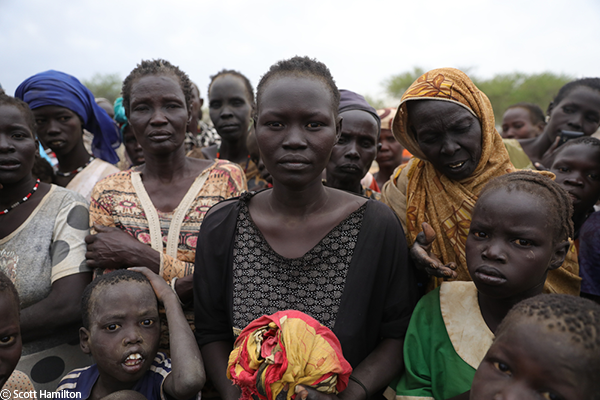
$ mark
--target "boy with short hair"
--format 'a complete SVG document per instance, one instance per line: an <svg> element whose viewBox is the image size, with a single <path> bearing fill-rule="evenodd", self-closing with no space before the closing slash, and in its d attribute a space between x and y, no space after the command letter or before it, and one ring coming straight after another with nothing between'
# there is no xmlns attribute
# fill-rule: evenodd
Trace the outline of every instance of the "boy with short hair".
<svg viewBox="0 0 600 400"><path fill-rule="evenodd" d="M29 392L35 390L29 378L24 372L14 370L21 356L22 347L22 343L20 331L20 303L17 291L12 281L0 270L0 321L3 321L0 325L0 389L5 390L9 390L12 396L15 391L20 392Z"/></svg>
<svg viewBox="0 0 600 400"><path fill-rule="evenodd" d="M57 390L82 393L82 399L99 399L121 390L133 390L142 394L149 400L172 398L181 400L194 397L204 385L205 375L200 352L179 303L179 299L163 279L146 268L141 267L128 270L119 270L100 276L85 289L82 301L83 323L85 327L80 328L80 344L83 351L93 356L97 363L89 367L75 370L64 377ZM171 359L158 351L160 324L157 299L164 304L169 325Z"/></svg>
<svg viewBox="0 0 600 400"><path fill-rule="evenodd" d="M574 231L573 244L568 252L565 264L570 264L574 273L578 273L582 279L581 286L581 296L600 302L600 269L598 265L600 258L599 232L600 226L600 213L595 213L593 207L600 199L600 140L593 137L582 137L567 142L558 149L551 171L556 175L556 182L564 188L570 195L574 210L572 219L574 224Z"/></svg>
<svg viewBox="0 0 600 400"><path fill-rule="evenodd" d="M484 400L500 398L538 399L587 400L595 400L600 398L600 356L600 306L591 301L573 296L553 294L541 295L527 299L518 304L510 311L497 330L495 339L476 372L473 381L470 396L470 400Z"/></svg>

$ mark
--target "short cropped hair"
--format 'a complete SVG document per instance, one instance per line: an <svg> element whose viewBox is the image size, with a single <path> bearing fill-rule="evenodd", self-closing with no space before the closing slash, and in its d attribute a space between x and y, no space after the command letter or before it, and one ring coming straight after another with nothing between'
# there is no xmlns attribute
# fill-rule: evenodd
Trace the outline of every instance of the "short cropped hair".
<svg viewBox="0 0 600 400"><path fill-rule="evenodd" d="M257 88L257 103L260 104L260 100L265 86L268 81L274 77L281 76L304 76L313 77L323 80L332 96L332 106L337 117L340 100L340 94L337 86L327 66L323 63L305 56L304 57L296 56L290 59L280 61L271 66L269 70L261 79Z"/></svg>
<svg viewBox="0 0 600 400"><path fill-rule="evenodd" d="M548 205L548 221L551 221L555 232L553 240L554 244L559 243L573 237L574 233L574 227L572 219L573 208L569 194L559 185L548 177L536 172L524 170L518 171L506 174L491 180L484 188L480 194L479 198L482 198L487 193L499 189L503 189L509 191L522 191L539 197L545 201Z"/></svg>
<svg viewBox="0 0 600 400"><path fill-rule="evenodd" d="M581 137L574 139L566 141L557 151L561 151L571 146L581 144L591 146L597 146L600 150L600 140L594 137L593 137L583 136L585 137ZM600 163L600 160L597 161Z"/></svg>
<svg viewBox="0 0 600 400"><path fill-rule="evenodd" d="M26 121L28 126L33 134L34 138L38 136L36 134L37 128L34 115L27 103L17 98L4 94L0 94L0 107L5 105L9 106L13 106L20 110Z"/></svg>
<svg viewBox="0 0 600 400"><path fill-rule="evenodd" d="M103 275L99 276L90 283L84 290L82 297L81 310L82 308L82 318L83 326L87 329L89 329L91 310L95 300L93 297L97 289L107 286L114 285L121 282L137 282L147 284L151 286L150 281L142 274L138 272L125 269L120 269Z"/></svg>
<svg viewBox="0 0 600 400"><path fill-rule="evenodd" d="M251 83L248 78L239 71L233 70L223 69L214 75L210 76L210 82L208 88L208 96L210 101L210 91L213 84L216 79L222 76L231 75L240 78L244 83L246 89L246 93L249 101L252 107L255 108L255 102L254 89Z"/></svg>
<svg viewBox="0 0 600 400"><path fill-rule="evenodd" d="M563 86L561 88L551 104L548 109L548 114L550 114L550 110L552 106L556 106L574 90L580 87L586 87L600 92L600 78L582 78L569 82Z"/></svg>
<svg viewBox="0 0 600 400"><path fill-rule="evenodd" d="M180 85L185 97L186 106L188 110L191 108L192 96L192 83L187 74L178 67L163 59L157 59L153 60L142 60L128 75L123 82L122 90L123 104L127 118L129 117L131 94L131 90L134 82L141 77L152 75L171 75L176 77L179 81Z"/></svg>
<svg viewBox="0 0 600 400"><path fill-rule="evenodd" d="M543 111L538 105L531 103L525 102L521 102L512 105L507 108L507 110L517 108L522 108L528 111L532 124L545 123L545 116Z"/></svg>
<svg viewBox="0 0 600 400"><path fill-rule="evenodd" d="M574 352L573 359L581 357L585 359L579 360L585 367L592 381L597 383L597 378L600 373L600 322L600 305L590 300L566 294L543 294L523 300L513 307L498 327L496 334L497 339L507 330L525 319L542 324L546 329L562 334L569 339L561 342L560 346L572 346L580 351ZM600 393L596 392L594 399L600 398ZM552 348L547 350L552 353Z"/></svg>

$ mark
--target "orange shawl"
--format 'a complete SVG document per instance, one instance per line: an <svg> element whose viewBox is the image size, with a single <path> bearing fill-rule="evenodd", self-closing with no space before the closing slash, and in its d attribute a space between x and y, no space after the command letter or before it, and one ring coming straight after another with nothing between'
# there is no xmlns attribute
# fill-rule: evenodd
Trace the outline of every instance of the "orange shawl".
<svg viewBox="0 0 600 400"><path fill-rule="evenodd" d="M402 223L409 246L413 244L423 222L429 223L438 235L432 245L432 251L444 264L456 262L459 281L471 281L466 262L466 242L474 206L483 187L493 178L515 171L503 142L495 127L494 115L490 101L463 72L452 68L442 68L427 72L415 81L404 94L393 122L393 133L397 140L415 156L409 163L399 167L382 189L382 200L395 211ZM471 176L461 181L455 181L438 172L426 158L413 135L408 131L406 102L421 100L449 101L465 107L479 119L482 129L482 153L478 166ZM561 293L579 295L580 285L579 271L576 255L572 247L561 268L549 271L544 290L548 293ZM428 289L439 286L444 278L435 278ZM554 179L553 173L539 172Z"/></svg>
<svg viewBox="0 0 600 400"><path fill-rule="evenodd" d="M399 169L385 186L383 191L384 201L394 209L403 222L409 246L413 244L423 222L429 223L438 235L432 246L433 253L437 255L443 263L456 262L459 281L471 280L466 265L465 245L471 219L471 214L479 194L487 182L494 178L515 170L500 136L495 129L494 115L490 101L463 72L452 68L430 70L415 81L404 94L393 123L393 133L397 140L418 159L413 159L407 166ZM452 102L466 108L480 120L482 131L482 151L480 161L472 175L461 181L454 181L437 171L426 158L416 140L408 130L406 101L435 100ZM406 186L406 190L399 189L398 184Z"/></svg>

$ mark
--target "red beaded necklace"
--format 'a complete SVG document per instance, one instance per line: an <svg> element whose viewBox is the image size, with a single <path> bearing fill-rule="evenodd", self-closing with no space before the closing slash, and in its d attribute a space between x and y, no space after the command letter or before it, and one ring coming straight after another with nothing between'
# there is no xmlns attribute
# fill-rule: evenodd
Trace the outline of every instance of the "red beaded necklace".
<svg viewBox="0 0 600 400"><path fill-rule="evenodd" d="M0 211L0 215L3 215L8 213L8 212L13 210L13 209L27 201L37 190L39 186L41 180L37 179L35 185L31 191L24 197L20 200L12 205L8 208L2 211Z"/></svg>
<svg viewBox="0 0 600 400"><path fill-rule="evenodd" d="M75 170L67 172L62 172L58 170L55 171L56 175L63 177L68 177L72 175L76 174L80 172L92 162L95 159L92 155L85 165L81 166Z"/></svg>

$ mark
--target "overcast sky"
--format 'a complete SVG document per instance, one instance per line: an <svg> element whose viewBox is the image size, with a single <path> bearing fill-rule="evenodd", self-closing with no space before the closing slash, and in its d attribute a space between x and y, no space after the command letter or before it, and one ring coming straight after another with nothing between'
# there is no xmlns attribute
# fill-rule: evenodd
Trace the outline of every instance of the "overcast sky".
<svg viewBox="0 0 600 400"><path fill-rule="evenodd" d="M204 97L210 76L223 68L236 69L247 75L255 86L273 62L296 55L307 55L318 59L328 65L339 87L375 97L383 95L382 82L392 75L420 66L426 69L446 66L471 68L471 72L483 77L490 77L496 73L519 71L528 73L550 71L575 76L600 76L600 0L411 0L349 0L339 1L317 0L220 0L216 1L148 0L0 0L0 82L8 94L12 94L20 82L35 73L51 69L67 72L81 79L88 79L96 73L118 73L123 79L141 59L164 58L179 66L199 85Z"/></svg>

